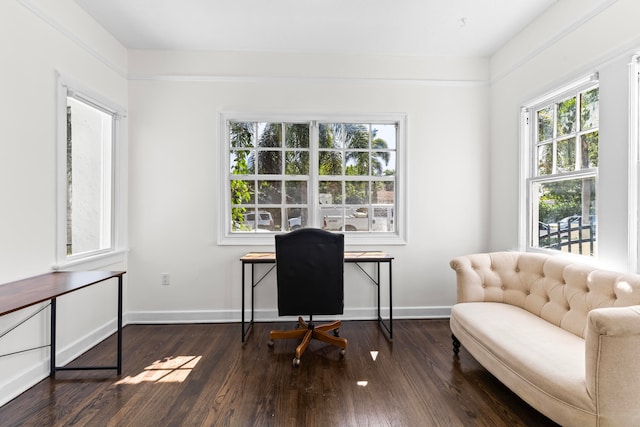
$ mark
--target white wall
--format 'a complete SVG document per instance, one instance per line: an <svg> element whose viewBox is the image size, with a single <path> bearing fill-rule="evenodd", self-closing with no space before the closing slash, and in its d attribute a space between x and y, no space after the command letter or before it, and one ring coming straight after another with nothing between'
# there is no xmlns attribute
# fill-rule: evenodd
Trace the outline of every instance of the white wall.
<svg viewBox="0 0 640 427"><path fill-rule="evenodd" d="M2 205L0 212L0 284L48 272L55 262L56 198L55 193L57 72L61 72L78 80L122 106L127 105L126 51L79 9L73 0L9 0L0 2L0 50L2 57L0 72L0 128L2 136L2 153L0 157L0 198ZM115 330L116 285L104 284L58 299L58 362L63 364ZM49 348L0 358L0 405L48 374ZM49 316L47 310L0 339L0 355L49 343ZM38 306L0 317L0 332L4 332L36 310ZM100 267L106 269L126 269L126 262Z"/></svg>
<svg viewBox="0 0 640 427"><path fill-rule="evenodd" d="M635 19L640 13L640 2L633 0L603 1L564 0L560 2L514 39L492 58L491 66L493 79L491 91L490 195L490 249L495 250L518 249L519 151L519 110L526 102L566 83L595 71L600 73L600 122L598 200L598 230L599 263L610 268L625 270L634 264L634 259L628 259L628 239L633 230L628 227L628 201L629 91L628 64L634 52L640 48L640 30ZM579 20L570 14L583 10ZM567 29L561 30L562 22L570 24Z"/></svg>
<svg viewBox="0 0 640 427"><path fill-rule="evenodd" d="M373 246L394 255L394 304L396 317L419 317L445 315L455 298L454 275L447 265L451 257L461 253L486 250L487 235L488 87L488 60L477 59L374 57L277 54L130 51L129 59L130 165L130 234L129 279L129 319L133 321L239 321L240 313L241 254L251 250L268 250L274 247L217 246L220 149L219 113L224 111L278 113L406 113L408 117L408 185L409 244L402 246ZM375 302L374 288L355 269L347 268L345 307L346 317L371 316ZM259 319L277 318L274 275L257 288ZM161 272L171 273L171 286L161 286Z"/></svg>

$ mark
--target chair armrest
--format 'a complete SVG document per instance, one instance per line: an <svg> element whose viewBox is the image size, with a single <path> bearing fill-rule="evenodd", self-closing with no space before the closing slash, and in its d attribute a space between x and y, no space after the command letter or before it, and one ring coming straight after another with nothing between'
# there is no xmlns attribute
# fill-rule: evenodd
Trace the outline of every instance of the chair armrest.
<svg viewBox="0 0 640 427"><path fill-rule="evenodd" d="M640 364L638 360L640 353L640 306L631 306L627 307L610 307L591 310L588 314L585 338L585 361L587 390L596 405L601 426L626 425L640 425L640 407L637 400L640 395Z"/></svg>

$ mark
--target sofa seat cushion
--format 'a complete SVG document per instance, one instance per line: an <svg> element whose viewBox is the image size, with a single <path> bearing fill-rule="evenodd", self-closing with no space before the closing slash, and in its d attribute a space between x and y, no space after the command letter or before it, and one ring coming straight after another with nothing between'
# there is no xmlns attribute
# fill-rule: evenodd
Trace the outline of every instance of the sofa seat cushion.
<svg viewBox="0 0 640 427"><path fill-rule="evenodd" d="M500 380L531 405L540 404L566 405L585 411L585 415L595 413L595 406L587 391L585 381L585 343L583 339L563 329L558 327L523 309L509 304L489 302L458 303L452 307L451 326L453 332L472 355ZM514 382L514 375L519 381Z"/></svg>

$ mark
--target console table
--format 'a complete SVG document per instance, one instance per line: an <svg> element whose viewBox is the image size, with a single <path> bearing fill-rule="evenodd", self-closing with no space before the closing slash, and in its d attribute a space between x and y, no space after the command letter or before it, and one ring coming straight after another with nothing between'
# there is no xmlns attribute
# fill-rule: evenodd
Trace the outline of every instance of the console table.
<svg viewBox="0 0 640 427"><path fill-rule="evenodd" d="M344 262L355 264L371 281L377 288L377 299L378 303L377 312L377 320L380 326L384 328L388 334L388 339L392 342L393 336L392 324L393 320L392 309L392 261L394 257L384 252L378 251L344 251ZM276 259L275 252L249 252L240 258L242 265L242 342L244 343L247 335L254 323L254 289L275 267ZM388 266L389 310L388 326L385 322L381 314L381 264L385 262ZM248 326L245 329L245 266L251 265L251 319ZM255 273L255 264L272 264L268 270L261 277L256 280ZM360 264L362 263L375 263L377 268L377 274L372 277Z"/></svg>
<svg viewBox="0 0 640 427"><path fill-rule="evenodd" d="M8 330L0 334L0 339L49 306L51 322L50 327L50 344L1 355L1 357L45 347L50 346L50 377L55 376L55 371L68 370L98 370L115 369L118 375L121 375L122 359L122 302L123 280L124 271L80 271L76 272L54 272L41 275L0 285L0 316L26 308L46 301L50 303L21 321ZM114 278L118 281L117 336L117 364L113 366L64 367L56 367L56 298L71 292Z"/></svg>

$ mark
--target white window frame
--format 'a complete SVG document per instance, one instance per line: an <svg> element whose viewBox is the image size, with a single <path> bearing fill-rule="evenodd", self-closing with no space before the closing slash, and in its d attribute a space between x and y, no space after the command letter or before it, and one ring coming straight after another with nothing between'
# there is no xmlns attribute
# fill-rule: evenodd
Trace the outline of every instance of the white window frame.
<svg viewBox="0 0 640 427"><path fill-rule="evenodd" d="M556 182L567 179L576 179L590 177L595 177L596 196L599 192L598 177L598 168L583 169L565 173L541 176L537 176L535 162L537 157L536 152L537 145L534 137L536 133L535 126L535 113L538 108L565 99L568 95L578 93L598 84L599 77L597 72L577 79L530 101L525 103L521 109L520 116L520 189L519 206L520 216L518 245L521 250L553 254L563 253L563 255L574 256L596 260L598 256L598 252L593 256L578 255L557 250L538 247L532 245L533 233L538 227L533 224L534 219L532 214L537 198L531 193L535 183Z"/></svg>
<svg viewBox="0 0 640 427"><path fill-rule="evenodd" d="M126 241L126 151L125 125L126 110L113 101L109 100L71 77L58 73L57 89L56 186L56 241L54 271L81 265L85 268L96 268L124 260ZM110 191L109 197L105 197L105 217L109 224L102 224L102 228L110 230L108 247L67 256L67 97L71 97L79 101L112 115L113 119L111 142L110 147L105 147L105 151L110 151L106 157L105 169L110 171L105 187Z"/></svg>
<svg viewBox="0 0 640 427"><path fill-rule="evenodd" d="M640 174L639 170L640 160L640 53L636 53L631 59L629 66L629 139L628 169L629 167L628 182L629 189L628 198L628 236L629 234L628 246L629 271L633 272L637 272L640 265L640 255L639 251L640 243L640 229L638 225L640 208L639 209L640 191Z"/></svg>
<svg viewBox="0 0 640 427"><path fill-rule="evenodd" d="M354 123L381 124L396 123L398 127L396 145L395 207L394 232L361 232L345 233L345 242L349 245L404 245L407 241L407 209L406 205L407 147L406 139L407 115L402 113L380 113L356 115L342 115L315 114L311 115L229 112L222 112L220 116L220 135L219 139L220 167L220 185L218 193L218 245L273 245L273 235L283 232L245 233L235 233L230 231L231 213L231 202L229 196L230 147L228 122L233 121L245 122L290 123L312 123L311 132L317 134L317 123ZM311 191L309 197L309 226L319 225L319 219L314 217L318 201L314 191ZM312 148L310 152L310 162L317 162L318 151ZM319 181L319 175L310 175L310 180Z"/></svg>

